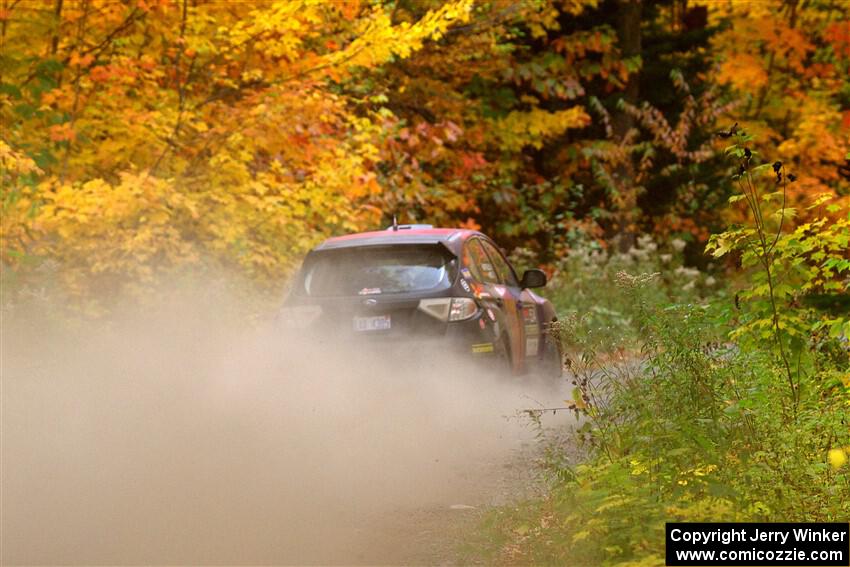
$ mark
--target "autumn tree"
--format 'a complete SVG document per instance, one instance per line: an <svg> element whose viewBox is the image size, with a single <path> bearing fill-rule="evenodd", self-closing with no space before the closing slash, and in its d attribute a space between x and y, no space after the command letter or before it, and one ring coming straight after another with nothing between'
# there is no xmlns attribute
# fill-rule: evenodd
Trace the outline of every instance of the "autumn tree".
<svg viewBox="0 0 850 567"><path fill-rule="evenodd" d="M532 246L544 263L567 252L575 238L596 238L602 246L618 235L626 246L632 234L648 232L702 243L718 224L722 204L731 192L720 132L737 122L762 141L754 150L787 160L799 174L790 197L821 191L848 200L850 118L848 24L834 4L775 0L759 3L712 2L705 0L554 0L514 1L428 0L384 2L281 0L235 3L201 0L0 0L0 119L2 123L2 259L5 273L26 279L42 258L54 261L62 283L79 296L106 297L118 288L144 289L167 273L187 267L234 270L272 290L310 247L328 235L383 226L395 214L405 221L483 228L507 246Z"/></svg>
<svg viewBox="0 0 850 567"><path fill-rule="evenodd" d="M758 140L757 150L768 159L784 159L789 170L797 173L798 180L789 188L790 207L803 203L807 196L825 193L839 198L837 206L850 202L850 169L845 157L850 150L850 26L846 6L839 2L800 2L796 0L773 0L759 3L725 3L703 2L714 25L724 27L711 43L718 64L712 80L730 88L740 103L725 119L730 123L737 122ZM802 207L798 212L804 219L808 213Z"/></svg>
<svg viewBox="0 0 850 567"><path fill-rule="evenodd" d="M3 263L23 274L21 258L50 258L58 262L62 279L76 294L103 297L124 286L145 287L165 271L189 265L235 268L251 278L275 286L300 255L328 234L373 226L380 216L369 201L380 190L375 170L385 135L386 112L364 108L356 98L333 87L355 75L365 75L390 60L403 60L469 17L469 0L446 1L412 21L393 21L391 8L381 4L301 0L240 3L164 0L119 3L108 0L56 0L52 4L3 0L0 99L3 125Z"/></svg>
<svg viewBox="0 0 850 567"><path fill-rule="evenodd" d="M397 158L384 165L384 186L400 188L383 195L394 196L384 209L403 209L414 218L476 222L508 244L535 245L543 260L559 255L575 233L605 240L618 234L659 230L703 241L712 227L710 215L729 193L725 164L710 149L716 120L726 106L720 89L710 89L704 76L712 64L706 49L715 29L707 26L704 9L695 11L679 1L647 4L629 3L624 13L620 1L577 2L493 3L476 7L469 24L451 30L443 40L409 59L391 64L374 80L361 87L361 92L379 92L381 103L404 121L400 136L390 140ZM415 18L422 4L400 5L397 17Z"/></svg>

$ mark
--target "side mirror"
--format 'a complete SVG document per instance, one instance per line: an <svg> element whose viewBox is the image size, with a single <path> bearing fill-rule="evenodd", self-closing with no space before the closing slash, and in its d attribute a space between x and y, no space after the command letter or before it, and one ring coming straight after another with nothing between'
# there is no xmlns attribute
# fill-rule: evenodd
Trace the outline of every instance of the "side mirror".
<svg viewBox="0 0 850 567"><path fill-rule="evenodd" d="M520 284L523 289L544 287L547 282L547 276L541 269L529 269L524 272Z"/></svg>

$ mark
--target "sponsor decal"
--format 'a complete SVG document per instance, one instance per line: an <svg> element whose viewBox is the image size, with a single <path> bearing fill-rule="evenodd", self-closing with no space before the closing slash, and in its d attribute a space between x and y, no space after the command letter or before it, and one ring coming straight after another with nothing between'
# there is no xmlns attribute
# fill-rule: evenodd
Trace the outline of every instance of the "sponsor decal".
<svg viewBox="0 0 850 567"><path fill-rule="evenodd" d="M358 295L368 295L381 294L382 292L380 288L362 288L358 293Z"/></svg>
<svg viewBox="0 0 850 567"><path fill-rule="evenodd" d="M480 265L481 270L482 270L487 278L491 280L497 280L498 278L495 270L491 264L487 262L482 262Z"/></svg>
<svg viewBox="0 0 850 567"><path fill-rule="evenodd" d="M461 273L464 277L469 278L471 278L471 273L469 269L465 267L463 268L461 268Z"/></svg>
<svg viewBox="0 0 850 567"><path fill-rule="evenodd" d="M486 326L486 323L484 319L482 318L483 319L479 319L479 325L482 330L484 330Z"/></svg>
<svg viewBox="0 0 850 567"><path fill-rule="evenodd" d="M471 289L468 282L465 279L461 278L460 280L460 284L461 286L466 292L471 293Z"/></svg>
<svg viewBox="0 0 850 567"><path fill-rule="evenodd" d="M482 343L478 344L472 344L472 352L477 354L480 353L489 353L494 352L494 347L493 343Z"/></svg>
<svg viewBox="0 0 850 567"><path fill-rule="evenodd" d="M494 312L489 308L487 308L486 311L488 315L491 320L495 321L496 319Z"/></svg>

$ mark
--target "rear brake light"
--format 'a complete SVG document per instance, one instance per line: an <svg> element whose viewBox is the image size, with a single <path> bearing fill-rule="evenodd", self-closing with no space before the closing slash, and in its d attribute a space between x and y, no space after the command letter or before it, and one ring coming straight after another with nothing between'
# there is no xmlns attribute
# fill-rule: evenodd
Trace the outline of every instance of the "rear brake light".
<svg viewBox="0 0 850 567"><path fill-rule="evenodd" d="M449 316L449 321L459 321L467 319L473 316L477 310L477 305L473 299L469 298L452 298Z"/></svg>
<svg viewBox="0 0 850 567"><path fill-rule="evenodd" d="M474 300L470 298L434 298L420 300L418 308L422 311L444 322L455 321L459 321L471 318L477 312L478 307Z"/></svg>
<svg viewBox="0 0 850 567"><path fill-rule="evenodd" d="M423 299L419 301L418 309L439 320L444 321L448 321L451 298L436 298L432 299Z"/></svg>

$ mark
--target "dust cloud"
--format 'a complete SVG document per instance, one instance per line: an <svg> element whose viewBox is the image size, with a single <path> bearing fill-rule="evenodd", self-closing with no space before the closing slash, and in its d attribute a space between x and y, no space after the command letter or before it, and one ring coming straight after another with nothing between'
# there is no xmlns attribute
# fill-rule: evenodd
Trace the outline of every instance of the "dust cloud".
<svg viewBox="0 0 850 567"><path fill-rule="evenodd" d="M0 563L9 564L370 564L450 561L443 532L458 516L515 498L530 486L535 431L525 420L505 418L522 408L561 403L560 384L536 384L527 377L501 379L462 359L444 365L446 353L414 345L376 350L287 334L271 321L249 326L234 320L222 299L195 294L163 306L119 314L96 327L58 325L49 317L5 312L2 330L2 450Z"/></svg>

